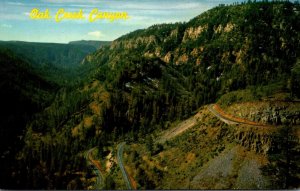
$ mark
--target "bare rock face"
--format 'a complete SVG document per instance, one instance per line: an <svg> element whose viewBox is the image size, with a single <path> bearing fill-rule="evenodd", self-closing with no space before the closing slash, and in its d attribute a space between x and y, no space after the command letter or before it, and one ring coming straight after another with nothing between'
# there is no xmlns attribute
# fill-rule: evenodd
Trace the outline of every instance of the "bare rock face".
<svg viewBox="0 0 300 191"><path fill-rule="evenodd" d="M188 40L193 40L197 38L202 32L208 29L208 25L207 24L203 26L193 27L189 28L185 31L183 39L183 42L186 42Z"/></svg>
<svg viewBox="0 0 300 191"><path fill-rule="evenodd" d="M172 53L170 52L168 52L163 59L164 62L169 63L170 63L172 55Z"/></svg>
<svg viewBox="0 0 300 191"><path fill-rule="evenodd" d="M242 105L233 104L233 105L229 107L228 112L235 114L242 118L246 118L247 119L265 124L276 125L300 125L300 112L298 108L300 108L300 103L279 102L260 102L262 103L248 102L250 103L245 103Z"/></svg>
<svg viewBox="0 0 300 191"><path fill-rule="evenodd" d="M243 128L238 128L237 131L234 136L237 143L246 148L257 153L261 153L266 155L269 150L271 147L272 141L272 137L269 131L260 131L262 130L258 129L262 127L241 127Z"/></svg>

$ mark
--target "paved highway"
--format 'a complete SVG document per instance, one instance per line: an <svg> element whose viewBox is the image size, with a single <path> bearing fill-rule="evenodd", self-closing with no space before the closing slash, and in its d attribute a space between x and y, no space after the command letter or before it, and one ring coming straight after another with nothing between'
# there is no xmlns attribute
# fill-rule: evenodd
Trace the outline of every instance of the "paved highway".
<svg viewBox="0 0 300 191"><path fill-rule="evenodd" d="M217 105L211 104L213 105L209 105L208 108L213 114L221 120L228 124L244 124L254 126L268 126L264 124L260 124L258 123L253 121L249 121L245 119L234 117L227 116L222 110L220 113L221 108ZM214 108L216 107L217 109Z"/></svg>
<svg viewBox="0 0 300 191"><path fill-rule="evenodd" d="M228 124L238 124L238 122L232 120L222 115L212 107L215 105L209 105L208 108L210 112L211 112L222 121Z"/></svg>
<svg viewBox="0 0 300 191"><path fill-rule="evenodd" d="M96 189L101 189L103 187L103 183L104 177L103 179L103 174L101 173L100 164L97 163L92 157L91 152L95 149L96 149L95 147L93 148L89 150L88 149L87 155L86 157L89 162L94 166L93 170L94 172L97 176L97 180L95 186Z"/></svg>
<svg viewBox="0 0 300 191"><path fill-rule="evenodd" d="M123 157L124 145L127 143L123 142L119 144L117 148L117 158L118 164L121 170L123 177L124 180L128 189L133 189L133 188L130 181L123 164Z"/></svg>

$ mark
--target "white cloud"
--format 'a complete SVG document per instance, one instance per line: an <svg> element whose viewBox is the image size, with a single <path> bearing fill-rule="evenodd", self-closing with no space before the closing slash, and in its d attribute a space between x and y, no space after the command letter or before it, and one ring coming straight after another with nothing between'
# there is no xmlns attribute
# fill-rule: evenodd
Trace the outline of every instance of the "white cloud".
<svg viewBox="0 0 300 191"><path fill-rule="evenodd" d="M94 32L89 32L88 35L94 37L98 38L106 36L100 31L92 31Z"/></svg>
<svg viewBox="0 0 300 191"><path fill-rule="evenodd" d="M24 3L18 2L7 2L7 4L15 6L24 6Z"/></svg>
<svg viewBox="0 0 300 191"><path fill-rule="evenodd" d="M4 28L12 28L12 25L6 24L2 24L1 27Z"/></svg>

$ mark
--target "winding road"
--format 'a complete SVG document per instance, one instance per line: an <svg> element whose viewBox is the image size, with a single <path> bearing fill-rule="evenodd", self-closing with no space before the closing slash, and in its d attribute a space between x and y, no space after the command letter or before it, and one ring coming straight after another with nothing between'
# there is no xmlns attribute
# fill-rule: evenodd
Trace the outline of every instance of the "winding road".
<svg viewBox="0 0 300 191"><path fill-rule="evenodd" d="M96 189L101 189L103 186L104 181L103 181L104 179L99 162L93 159L91 153L94 149L96 149L95 147L93 148L89 150L88 149L87 155L86 157L89 162L94 166L93 170L94 172L97 176L97 180L95 186Z"/></svg>
<svg viewBox="0 0 300 191"><path fill-rule="evenodd" d="M216 104L211 104L213 105L209 105L208 108L212 113L222 121L228 124L243 124L252 126L256 126L265 127L269 125L262 124L252 121L251 121L244 119L233 116L230 115L225 113L220 107L220 106Z"/></svg>
<svg viewBox="0 0 300 191"><path fill-rule="evenodd" d="M133 189L133 185L132 187L130 180L126 171L123 164L123 155L124 147L126 143L124 142L123 142L119 144L117 148L117 158L118 164L121 170L123 177L124 180L128 189Z"/></svg>

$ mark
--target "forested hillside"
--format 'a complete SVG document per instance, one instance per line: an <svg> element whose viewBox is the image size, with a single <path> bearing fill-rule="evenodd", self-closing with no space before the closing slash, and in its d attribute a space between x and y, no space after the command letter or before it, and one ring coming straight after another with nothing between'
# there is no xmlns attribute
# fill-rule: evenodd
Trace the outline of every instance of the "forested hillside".
<svg viewBox="0 0 300 191"><path fill-rule="evenodd" d="M121 102L112 104L116 111L127 113L126 119L132 122L128 126L152 127L158 122L179 119L189 116L192 111L204 104L215 102L223 94L236 90L249 88L257 100L264 94L271 94L275 91L289 92L291 96L298 96L299 70L299 28L300 24L299 13L299 4L276 2L259 2L230 6L220 6L202 14L186 23L156 25L144 30L139 30L121 37L112 43L110 47L103 48L85 59L87 63L93 63L98 66L94 77L105 82L112 94L112 99ZM150 75L154 72L149 71L148 67L155 67L155 76ZM263 89L262 95L257 95L258 89ZM112 115L123 115L112 112ZM161 60L156 63L152 60ZM137 110L142 107L142 112Z"/></svg>
<svg viewBox="0 0 300 191"><path fill-rule="evenodd" d="M155 25L143 30L138 30L123 36L85 57L80 68L82 79L71 86L61 82L53 98L47 107L36 113L32 119L27 121L26 132L20 141L23 147L15 157L17 161L9 171L10 183L1 183L4 188L53 189L81 189L94 188L95 178L87 162L87 152L96 147L99 164L103 166L104 181L102 189L124 189L125 185L116 163L117 144L125 140L131 146L124 157L128 165L125 166L138 189L189 189L239 188L243 189L270 188L297 188L297 176L288 184L279 181L280 177L289 177L290 171L283 171L278 160L288 155L278 141L273 141L273 137L298 132L299 110L285 106L276 106L276 101L270 103L270 108L266 108L260 114L266 115L266 123L280 127L281 131L273 135L274 129L268 127L263 130L246 126L240 127L220 122L210 111L210 106L203 105L218 102L223 107L246 102L259 102L273 98L287 104L298 103L299 99L300 65L299 53L300 49L300 3L280 2L250 2L226 6L220 5L194 18L186 23L164 24ZM270 164L280 173L271 175L267 173L263 183L245 184L247 177L244 172L252 169L247 161L252 161L251 157L260 161L253 167L256 171L250 173L251 178L261 177L260 168L271 160L271 155L276 161ZM174 127L189 125L193 128L187 133L161 143L159 136ZM230 159L234 159L234 173L219 179L222 168L212 164L233 164ZM281 111L286 117L285 124L277 120L271 121L274 112L277 116ZM299 156L299 151L293 147L295 153L291 159L296 170L299 166L295 159ZM201 173L215 168L213 181ZM235 108L240 115L247 116L255 115ZM268 182L269 177L278 179L275 185ZM238 171L238 165L243 166L243 172ZM45 55L49 55L45 48ZM67 54L72 57L73 53ZM266 172L272 168L268 167Z"/></svg>
<svg viewBox="0 0 300 191"><path fill-rule="evenodd" d="M96 50L94 46L86 44L69 44L47 43L37 43L17 41L0 41L0 47L5 48L12 50L17 54L25 57L33 64L38 65L51 64L57 67L64 67L62 68L78 66L86 55ZM30 57L27 56L30 55Z"/></svg>
<svg viewBox="0 0 300 191"><path fill-rule="evenodd" d="M68 43L71 44L86 45L92 46L97 49L98 49L104 46L109 45L112 43L109 41L90 41L82 40L80 41L72 41Z"/></svg>
<svg viewBox="0 0 300 191"><path fill-rule="evenodd" d="M9 187L16 184L17 179L11 179L15 176L12 175L17 167L16 154L24 145L20 140L24 138L27 124L33 120L34 114L42 111L52 103L60 89L72 89L83 83L89 77L87 75L92 68L91 66L81 66L82 59L89 53L97 49L89 45L71 45L43 43L17 42L5 42L0 42L1 66L0 70L1 76L1 84L0 88L1 92L1 146L1 164L7 164L1 166L1 185L9 185ZM41 119L47 123L45 118ZM74 99L74 95L70 98Z"/></svg>
<svg viewBox="0 0 300 191"><path fill-rule="evenodd" d="M0 141L1 165L1 186L4 183L8 183L6 179L3 178L7 172L12 170L13 166L9 166L14 159L16 153L22 146L20 139L24 134L26 125L32 118L33 114L42 110L54 99L54 93L58 86L45 80L37 74L34 71L30 64L10 51L5 49L0 49L0 55L1 59L0 64L0 77L1 81L0 88L0 103L1 107L0 134Z"/></svg>
<svg viewBox="0 0 300 191"><path fill-rule="evenodd" d="M66 86L73 86L82 82L87 77L90 70L93 70L93 66L82 66L81 64L86 55L95 51L100 47L105 46L109 44L109 42L87 41L82 41L70 42L69 44L47 43L39 43L16 41L0 41L0 49L8 49L13 52L27 62L35 71L37 73L45 79L53 82L59 85Z"/></svg>

